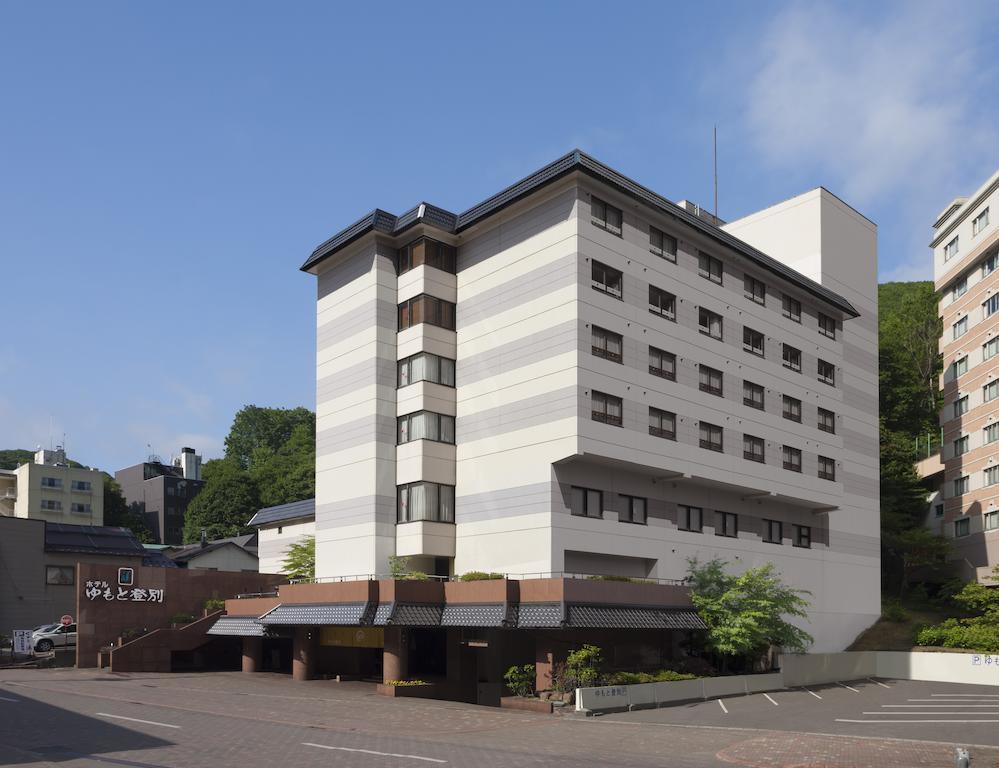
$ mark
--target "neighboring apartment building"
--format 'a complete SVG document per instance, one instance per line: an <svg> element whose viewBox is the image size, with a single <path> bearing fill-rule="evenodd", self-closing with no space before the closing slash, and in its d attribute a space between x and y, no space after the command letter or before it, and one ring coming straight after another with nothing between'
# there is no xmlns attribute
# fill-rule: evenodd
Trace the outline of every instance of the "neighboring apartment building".
<svg viewBox="0 0 999 768"><path fill-rule="evenodd" d="M995 224L999 211L999 171L969 197L955 199L934 222L933 250L935 287L939 295L943 330L940 346L944 367L941 382L945 400L940 418L943 434L942 458L944 467L942 529L945 536L953 539L955 558L963 575L990 584L991 569L999 563L999 386L999 228Z"/></svg>
<svg viewBox="0 0 999 768"><path fill-rule="evenodd" d="M102 526L103 522L103 472L89 468L69 466L63 448L53 450L38 449L32 462L23 464L16 469L0 473L0 515L42 520L55 523Z"/></svg>
<svg viewBox="0 0 999 768"><path fill-rule="evenodd" d="M315 517L318 578L387 573L390 555L410 556L413 567L442 577L474 570L520 575L591 574L680 580L690 559L725 558L736 570L773 561L792 586L811 591L810 625L817 651L841 650L880 615L876 226L826 190L820 188L721 227L689 205L672 203L577 150L459 215L425 203L398 217L378 209L320 245L302 268L317 276L317 449Z"/></svg>
<svg viewBox="0 0 999 768"><path fill-rule="evenodd" d="M182 544L185 515L188 505L204 486L201 476L202 457L195 454L194 448L184 447L179 457L170 464L164 464L155 457L150 457L149 461L117 471L115 477L129 506L135 511L143 515L157 542L161 544L178 545Z"/></svg>
<svg viewBox="0 0 999 768"><path fill-rule="evenodd" d="M260 509L247 524L256 527L258 532L258 542L259 572L264 573L283 573L284 563L290 546L310 536L315 536L315 499L309 499Z"/></svg>

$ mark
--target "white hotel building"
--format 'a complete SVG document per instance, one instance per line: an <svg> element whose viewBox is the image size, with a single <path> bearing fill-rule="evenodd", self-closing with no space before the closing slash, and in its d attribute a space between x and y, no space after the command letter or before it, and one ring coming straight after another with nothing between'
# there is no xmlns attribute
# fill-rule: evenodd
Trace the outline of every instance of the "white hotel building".
<svg viewBox="0 0 999 768"><path fill-rule="evenodd" d="M488 570L519 578L582 574L682 580L689 558L723 557L737 570L773 561L790 584L811 591L810 624L816 651L841 650L880 615L876 226L822 187L725 225L687 203L674 204L579 151L574 151L459 215L423 203L399 217L377 209L318 247L302 268L317 277L317 458L315 519L318 578L387 574L390 555L411 556L410 567L441 576Z"/></svg>

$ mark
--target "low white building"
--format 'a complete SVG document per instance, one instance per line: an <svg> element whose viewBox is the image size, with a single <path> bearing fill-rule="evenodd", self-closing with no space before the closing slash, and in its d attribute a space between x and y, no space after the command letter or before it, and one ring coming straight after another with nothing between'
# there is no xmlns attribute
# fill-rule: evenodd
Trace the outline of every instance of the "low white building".
<svg viewBox="0 0 999 768"><path fill-rule="evenodd" d="M264 573L284 573L284 562L288 554L289 547L308 537L315 536L315 499L304 500L262 509L257 512L247 525L257 527L258 535L257 549L259 561L259 572Z"/></svg>

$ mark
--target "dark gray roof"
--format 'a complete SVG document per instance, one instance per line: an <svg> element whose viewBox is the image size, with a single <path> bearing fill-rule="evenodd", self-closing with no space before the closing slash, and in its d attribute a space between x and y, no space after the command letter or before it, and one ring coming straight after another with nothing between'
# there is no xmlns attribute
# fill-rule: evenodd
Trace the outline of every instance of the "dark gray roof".
<svg viewBox="0 0 999 768"><path fill-rule="evenodd" d="M577 149L458 215L424 203L397 217L380 209L375 210L318 246L302 266L302 271L308 271L338 251L369 232L378 231L394 236L421 221L453 234L457 234L549 184L575 171L584 173L636 200L678 220L719 243L733 249L751 261L853 317L860 315L848 300L721 229L707 222Z"/></svg>
<svg viewBox="0 0 999 768"><path fill-rule="evenodd" d="M249 526L258 526L298 519L315 519L315 498L259 509L248 523Z"/></svg>
<svg viewBox="0 0 999 768"><path fill-rule="evenodd" d="M412 626L421 627L440 626L443 606L438 604L398 603L379 603L373 618L373 624L378 625Z"/></svg>
<svg viewBox="0 0 999 768"><path fill-rule="evenodd" d="M367 610L367 603L342 603L340 604L281 604L260 618L260 622L265 625L357 625L361 624Z"/></svg>
<svg viewBox="0 0 999 768"><path fill-rule="evenodd" d="M562 605L558 603L520 603L518 613L517 626L526 628L537 627L562 627Z"/></svg>
<svg viewBox="0 0 999 768"><path fill-rule="evenodd" d="M501 627L506 625L506 618L507 610L505 604L471 604L465 605L461 604L445 605L440 622L441 626L468 627Z"/></svg>
<svg viewBox="0 0 999 768"><path fill-rule="evenodd" d="M117 527L75 525L45 522L45 551L100 555L143 557L147 554L143 546L129 529Z"/></svg>
<svg viewBox="0 0 999 768"><path fill-rule="evenodd" d="M695 611L687 609L679 609L582 605L568 605L568 626L576 628L635 629L704 629L707 627Z"/></svg>
<svg viewBox="0 0 999 768"><path fill-rule="evenodd" d="M169 548L162 553L173 561L185 562L212 551L229 546L236 546L252 555L256 555L257 541L257 532L250 534L209 541L203 546L199 543L190 544L175 548Z"/></svg>
<svg viewBox="0 0 999 768"><path fill-rule="evenodd" d="M210 635L219 635L249 637L262 637L265 633L265 627L253 617L225 616L219 618L213 626L206 633Z"/></svg>

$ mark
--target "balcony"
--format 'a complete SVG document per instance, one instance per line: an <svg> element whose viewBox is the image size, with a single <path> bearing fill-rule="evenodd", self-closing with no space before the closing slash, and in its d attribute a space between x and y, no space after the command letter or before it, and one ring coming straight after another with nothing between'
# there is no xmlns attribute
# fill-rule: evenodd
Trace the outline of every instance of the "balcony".
<svg viewBox="0 0 999 768"><path fill-rule="evenodd" d="M16 488L8 488L0 490L0 499L17 500L17 492Z"/></svg>

